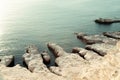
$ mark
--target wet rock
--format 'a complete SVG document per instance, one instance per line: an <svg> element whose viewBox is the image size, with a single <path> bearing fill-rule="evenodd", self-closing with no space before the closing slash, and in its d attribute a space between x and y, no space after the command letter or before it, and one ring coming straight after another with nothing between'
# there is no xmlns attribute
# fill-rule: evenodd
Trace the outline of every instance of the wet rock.
<svg viewBox="0 0 120 80"><path fill-rule="evenodd" d="M100 43L106 43L115 45L116 44L118 40L110 38L107 37L101 34L97 35L84 35L84 33L82 34L83 33L78 33L77 36L77 38L81 40L87 44L91 44Z"/></svg>
<svg viewBox="0 0 120 80"><path fill-rule="evenodd" d="M10 56L0 56L0 64L2 64L9 67L14 66L14 56L12 55L8 55Z"/></svg>
<svg viewBox="0 0 120 80"><path fill-rule="evenodd" d="M28 69L32 72L49 72L49 71L46 66L47 65L44 65L42 57L40 53L39 52L37 47L33 45L29 46L26 50L26 52L23 56L24 61L28 67Z"/></svg>
<svg viewBox="0 0 120 80"><path fill-rule="evenodd" d="M111 38L118 39L120 40L120 31L116 32L104 32L103 35L104 35Z"/></svg>
<svg viewBox="0 0 120 80"><path fill-rule="evenodd" d="M85 36L86 36L88 35L82 32L79 33L73 33L78 36L76 37L80 39L81 39Z"/></svg>
<svg viewBox="0 0 120 80"><path fill-rule="evenodd" d="M41 53L44 63L48 63L46 64L50 63L50 55L46 52L42 52L44 53Z"/></svg>
<svg viewBox="0 0 120 80"><path fill-rule="evenodd" d="M96 44L88 45L87 44L86 49L91 50L97 53L102 56L106 55L108 52L109 51L115 46L113 45L112 45L104 43L98 43Z"/></svg>
<svg viewBox="0 0 120 80"><path fill-rule="evenodd" d="M120 22L120 20L107 19L99 18L100 19L96 19L95 22L101 24L110 24Z"/></svg>

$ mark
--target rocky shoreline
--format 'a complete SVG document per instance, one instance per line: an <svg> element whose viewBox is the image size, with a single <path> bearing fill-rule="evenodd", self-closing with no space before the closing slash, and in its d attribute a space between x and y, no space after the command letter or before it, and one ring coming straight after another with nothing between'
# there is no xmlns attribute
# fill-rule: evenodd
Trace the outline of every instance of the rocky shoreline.
<svg viewBox="0 0 120 80"><path fill-rule="evenodd" d="M14 56L10 55L11 56L1 56L0 59L0 80L119 80L120 78L120 61L119 63L120 57L120 33L119 31L117 32L105 32L101 34L95 35L90 35L83 33L75 33L78 39L85 43L86 44L85 48L78 47L74 47L72 51L72 52L69 53L65 51L62 47L57 44L53 43L48 43L47 46L51 52L55 55L55 64L56 62L57 66L52 66L48 67L44 64L49 64L50 60L51 59L49 54L46 52L39 51L37 47L34 45L28 46L28 47L23 55L23 61L27 66L27 68L23 67L22 68L19 64L14 66L14 67L9 67L12 63L12 66L14 65Z"/></svg>

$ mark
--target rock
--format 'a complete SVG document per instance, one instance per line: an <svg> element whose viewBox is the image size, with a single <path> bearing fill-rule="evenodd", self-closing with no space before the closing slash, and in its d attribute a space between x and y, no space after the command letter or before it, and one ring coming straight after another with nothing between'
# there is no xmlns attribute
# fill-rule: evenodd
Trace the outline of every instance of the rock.
<svg viewBox="0 0 120 80"><path fill-rule="evenodd" d="M3 80L35 80L38 78L34 78L37 76L34 75L33 77L33 75L30 71L25 68L24 68L19 65L17 65L13 67L8 67L0 66L0 72L3 78Z"/></svg>
<svg viewBox="0 0 120 80"><path fill-rule="evenodd" d="M106 43L115 45L116 44L118 40L106 37L106 36L100 34L98 35L84 35L84 33L82 34L83 33L78 33L77 36L77 38L81 40L87 44L91 44L100 43Z"/></svg>
<svg viewBox="0 0 120 80"><path fill-rule="evenodd" d="M120 52L120 41L118 41L118 43L116 45L117 50Z"/></svg>
<svg viewBox="0 0 120 80"><path fill-rule="evenodd" d="M10 56L0 56L0 64L2 64L9 67L14 66L14 56L12 55L8 55Z"/></svg>
<svg viewBox="0 0 120 80"><path fill-rule="evenodd" d="M100 19L96 19L95 22L101 24L110 24L118 22L120 22L120 20L107 19L99 18Z"/></svg>
<svg viewBox="0 0 120 80"><path fill-rule="evenodd" d="M58 57L66 55L66 53L63 49L63 47L62 49L59 45L52 43L48 43L47 45L49 49L53 52L56 57Z"/></svg>
<svg viewBox="0 0 120 80"><path fill-rule="evenodd" d="M84 57L85 54L86 56L86 52L88 52L89 51L83 48L78 47L74 47L72 50L72 53L79 53L80 56ZM92 52L92 51L91 50L91 52Z"/></svg>
<svg viewBox="0 0 120 80"><path fill-rule="evenodd" d="M57 58L55 59L55 63L61 68L65 67L76 66L76 64L84 63L84 61L79 55L71 53L68 53L63 50L63 48L58 45L54 43L50 43L48 44L48 48L50 48L53 52L53 54L57 55Z"/></svg>
<svg viewBox="0 0 120 80"><path fill-rule="evenodd" d="M95 59L91 60L90 58L90 61L82 58L78 55L77 54L67 53L69 55L60 56L56 58L58 62L59 65L56 67L50 67L50 71L52 72L46 72L45 70L41 70L44 72L34 72L32 73L27 69L18 65L17 65L13 67L7 67L4 65L0 65L0 78L1 76L3 80L120 80L120 42L118 42L117 45L112 47L112 49L109 49L107 54L104 56L100 56L103 58L99 59ZM88 52L89 54L89 50L84 49L80 48L74 48L80 52L82 51L83 52L85 51L86 53L82 55L85 56ZM39 63L38 57L37 59L32 58L35 60L32 62L30 62L30 63L37 62ZM32 50L33 52L37 50ZM40 65L36 64L37 65L40 67ZM36 70L38 69L36 68L35 68ZM34 55L36 55L35 53ZM28 63L29 65L29 61ZM56 74L53 74L54 73Z"/></svg>
<svg viewBox="0 0 120 80"><path fill-rule="evenodd" d="M42 52L44 53L41 53L44 63L48 63L46 64L50 63L50 55L46 52Z"/></svg>
<svg viewBox="0 0 120 80"><path fill-rule="evenodd" d="M86 62L83 58L76 54L71 53L71 54L64 56L63 56L56 58L55 62L58 66L59 67L61 68L74 67L81 64L81 65L86 64Z"/></svg>
<svg viewBox="0 0 120 80"><path fill-rule="evenodd" d="M97 53L102 56L106 55L108 52L109 51L114 47L116 46L104 43L98 43L96 44L88 45L87 44L86 49L91 50Z"/></svg>
<svg viewBox="0 0 120 80"><path fill-rule="evenodd" d="M32 45L28 47L25 54L23 56L24 61L28 67L28 69L32 72L49 72L49 71L46 66L47 65L44 65L42 57L40 53L39 52L37 47L33 45Z"/></svg>
<svg viewBox="0 0 120 80"><path fill-rule="evenodd" d="M116 32L104 32L103 35L111 38L118 39L120 40L120 31Z"/></svg>
<svg viewBox="0 0 120 80"><path fill-rule="evenodd" d="M53 66L51 66L50 69L51 72L56 74L57 75L62 76L61 69L61 68Z"/></svg>
<svg viewBox="0 0 120 80"><path fill-rule="evenodd" d="M65 79L61 76L56 75L51 73L43 72L45 73L32 73L27 69L23 67L19 66L21 65L17 65L13 67L10 67L0 66L0 78L1 76L0 80L57 80L55 79L60 80L67 80Z"/></svg>
<svg viewBox="0 0 120 80"><path fill-rule="evenodd" d="M76 47L74 48L73 48L72 52L75 53L73 52L77 53L85 59L87 60L100 59L102 57L100 56L96 53L92 51L87 50L83 48Z"/></svg>
<svg viewBox="0 0 120 80"><path fill-rule="evenodd" d="M73 33L78 36L76 37L80 39L81 39L85 36L86 36L88 35L82 32L79 33Z"/></svg>

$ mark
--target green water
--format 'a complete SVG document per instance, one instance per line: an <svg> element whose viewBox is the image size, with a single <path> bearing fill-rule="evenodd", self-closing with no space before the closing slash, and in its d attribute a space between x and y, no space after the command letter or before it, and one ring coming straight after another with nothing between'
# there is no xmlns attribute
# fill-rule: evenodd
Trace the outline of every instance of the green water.
<svg viewBox="0 0 120 80"><path fill-rule="evenodd" d="M22 64L22 60L21 56L24 54L25 48L27 45L34 44L42 51L47 49L47 48L46 44L49 42L53 42L58 44L64 48L67 52L71 52L71 48L78 46L84 46L80 41L76 39L75 35L72 33L77 32L83 32L91 34L101 33L107 31L119 31L120 29L120 23L116 23L111 25L99 25L95 23L94 24L94 19L101 17L106 18L120 18L120 5L119 7L120 0L1 0L0 3L0 55L7 55L11 54L15 55L16 59L15 60L16 64L18 63ZM54 59L53 55L49 52L49 53L52 57L52 62ZM55 63L51 63L52 66Z"/></svg>

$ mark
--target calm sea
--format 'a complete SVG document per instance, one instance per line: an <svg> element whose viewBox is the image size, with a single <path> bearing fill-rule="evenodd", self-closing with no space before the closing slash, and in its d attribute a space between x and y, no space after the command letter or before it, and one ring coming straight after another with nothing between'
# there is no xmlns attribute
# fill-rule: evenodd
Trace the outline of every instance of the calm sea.
<svg viewBox="0 0 120 80"><path fill-rule="evenodd" d="M120 31L120 23L116 23L111 25L99 25L95 23L94 24L94 19L101 17L106 18L115 18L120 19L120 0L0 0L0 55L7 55L11 54L16 56L15 61L16 65L18 63L22 64L22 59L21 57L24 53L26 47L31 44L35 44L38 48L39 46L40 51L47 50L47 48L46 44L49 42L53 42L58 44L64 48L67 52L71 52L71 49L74 47L79 46L83 47L85 45L80 42L80 41L76 39L75 35L72 33L77 32L83 32L91 34L95 34L100 33L107 31ZM54 59L53 55L49 52L49 53L52 57L52 62ZM53 61L50 65L54 65Z"/></svg>

